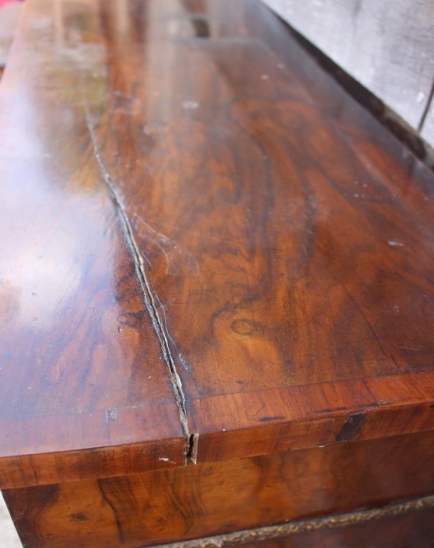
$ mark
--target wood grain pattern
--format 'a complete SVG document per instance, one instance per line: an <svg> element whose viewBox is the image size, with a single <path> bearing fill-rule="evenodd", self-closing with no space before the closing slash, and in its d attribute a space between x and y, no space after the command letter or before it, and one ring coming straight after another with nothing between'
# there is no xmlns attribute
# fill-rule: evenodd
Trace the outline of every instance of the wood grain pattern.
<svg viewBox="0 0 434 548"><path fill-rule="evenodd" d="M207 536L293 520L386 504L390 501L422 496L434 492L434 471L431 452L434 432L364 442L353 442L334 446L217 463L112 478L6 491L4 495L24 544L33 547L63 548L71 545L71 538L80 547L136 547Z"/></svg>
<svg viewBox="0 0 434 548"><path fill-rule="evenodd" d="M81 93L83 72L77 72L46 45L50 37L50 21L37 2L27 10L18 34L11 61L1 83L0 106L0 180L2 196L0 211L1 254L0 259L1 286L0 425L1 486L55 481L68 474L103 474L129 462L120 451L108 453L108 459L98 458L89 451L75 457L67 452L135 442L145 444L148 457L141 460L149 466L165 464L157 458L166 456L167 439L173 439L170 460L183 463L184 440L167 368L164 363L136 272L135 261L124 234L124 229L94 154ZM82 63L82 71L98 69ZM46 3L51 16L54 4ZM162 442L162 452L158 454L158 440ZM82 472L87 459L90 470ZM141 420L134 420L134 414L141 414Z"/></svg>
<svg viewBox="0 0 434 548"><path fill-rule="evenodd" d="M433 406L430 402L433 384L432 374L400 375L378 378L366 378L360 381L346 381L288 388L209 397L189 402L189 416L194 417L192 430L201 434L195 452L196 462L209 462L326 445L354 440L373 439L395 435L434 430L434 419Z"/></svg>
<svg viewBox="0 0 434 548"><path fill-rule="evenodd" d="M258 40L248 26L243 32L212 20L219 3L208 5L211 39L196 38L193 26L170 32L168 22L177 16L190 20L195 14L168 10L167 4L150 5L147 15L148 31L168 47L162 59L158 49L147 48L146 88L139 83L142 36L113 48L112 65L117 55L127 59L123 66L122 82L116 82L116 68L108 66L112 86L119 85L123 93L138 100L140 111L129 115L102 107L96 132L106 140L101 153L110 167L113 180L121 182L125 174L124 156L119 153L119 142L128 135L128 154L139 159L145 150L147 172L152 183L134 185L144 173L140 160L129 166L130 185L118 185L140 249L150 262L149 280L161 303L160 313L165 319L172 355L188 399L347 379L431 370L433 346L430 333L432 293L426 261L430 261L432 241L432 175L419 166L409 175L414 159L402 159L402 148L373 122L371 132L354 124L354 115L368 117L358 106L348 99L349 114L319 108L307 83L297 74L298 65L281 65L273 41ZM279 26L273 15L253 4L240 2L232 10L246 26L254 16ZM109 5L103 6L107 24L104 39L116 45L118 38ZM335 106L343 101L343 92L336 87ZM132 130L145 118L145 134ZM290 36L282 33L279 41L292 44ZM189 73L188 92L182 85ZM377 143L387 139L381 150Z"/></svg>
<svg viewBox="0 0 434 548"><path fill-rule="evenodd" d="M146 469L180 467L186 461L210 462L303 448L433 430L434 290L431 277L434 269L434 176L309 58L274 14L259 2L243 0L147 0L77 0L28 0L0 91L0 182L4 197L0 205L2 300L0 420L0 487L19 487L128 474Z"/></svg>
<svg viewBox="0 0 434 548"><path fill-rule="evenodd" d="M124 4L126 21L146 21L146 34L136 33L128 40L123 39L113 9L107 4L101 5L101 42L110 44L112 55L107 62L108 86L134 103L136 110L113 109L107 94L92 114L102 156L121 197L145 265L158 314L165 329L171 364L182 380L190 433L198 433L201 452L201 421L214 422L214 433L230 430L233 422L230 403L209 415L197 408L206 407L209 398L226 395L257 394L273 406L272 390L347 380L354 382L348 404L357 400L360 386L356 379L390 376L390 386L373 405L387 401L392 408L402 394L395 386L396 374L421 373L421 385L432 370L433 345L431 336L433 291L430 276L432 249L432 175L410 157L403 157L403 150L375 121L318 70L310 74L303 70L303 54L271 13L254 3L223 4L215 2L176 4ZM208 36L197 36L197 21L207 21ZM426 385L426 401L432 401L432 383ZM270 416L287 417L287 406ZM250 430L249 441L259 437L256 429ZM398 384L416 396L414 387ZM308 398L302 412L310 414Z"/></svg>
<svg viewBox="0 0 434 548"><path fill-rule="evenodd" d="M1 457L0 482L1 488L21 487L31 485L42 485L88 478L117 476L122 474L135 473L145 470L183 466L185 462L185 440L179 422L179 414L176 404L95 411L91 413L36 417L14 420L0 421Z"/></svg>

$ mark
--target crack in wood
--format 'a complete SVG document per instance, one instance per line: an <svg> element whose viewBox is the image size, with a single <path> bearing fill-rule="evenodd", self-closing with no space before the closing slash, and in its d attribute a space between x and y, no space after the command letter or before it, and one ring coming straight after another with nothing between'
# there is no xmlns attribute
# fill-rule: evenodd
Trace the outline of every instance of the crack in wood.
<svg viewBox="0 0 434 548"><path fill-rule="evenodd" d="M188 444L188 449L186 453L186 464L197 464L198 443L199 439L199 435L200 434L196 433L195 434L191 434L189 437Z"/></svg>
<svg viewBox="0 0 434 548"><path fill-rule="evenodd" d="M141 286L144 298L144 302L149 314L155 332L158 338L165 362L168 368L176 404L178 408L182 431L186 439L184 452L185 456L185 463L189 461L188 454L193 453L194 439L197 434L191 435L188 426L184 393L181 379L177 371L176 365L172 354L166 332L156 304L159 300L152 288L146 274L146 269L143 256L135 239L132 227L121 199L102 159L88 105L85 105L85 112L86 123L90 136L94 155L102 177L108 189L110 197L118 213L126 241L132 254L134 261L135 270Z"/></svg>

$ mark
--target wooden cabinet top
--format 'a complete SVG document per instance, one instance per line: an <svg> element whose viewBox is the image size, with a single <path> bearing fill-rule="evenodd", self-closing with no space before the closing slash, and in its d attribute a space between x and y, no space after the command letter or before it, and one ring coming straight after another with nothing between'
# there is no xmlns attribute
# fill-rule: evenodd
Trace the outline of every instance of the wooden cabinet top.
<svg viewBox="0 0 434 548"><path fill-rule="evenodd" d="M0 89L0 232L1 236L0 431L0 487L40 484L235 458L359 439L384 437L434 428L434 176L314 62L279 19L256 0L102 1L28 0Z"/></svg>

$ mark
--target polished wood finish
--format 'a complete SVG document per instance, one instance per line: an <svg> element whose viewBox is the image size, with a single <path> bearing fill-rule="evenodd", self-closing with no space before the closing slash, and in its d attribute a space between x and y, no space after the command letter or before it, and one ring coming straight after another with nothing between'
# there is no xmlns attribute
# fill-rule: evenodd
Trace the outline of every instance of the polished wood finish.
<svg viewBox="0 0 434 548"><path fill-rule="evenodd" d="M92 151L82 103L73 95L80 84L82 72L75 72L46 45L41 35L49 35L53 17L54 3L35 2L26 8L0 89L0 180L2 195L0 218L1 247L0 266L1 275L0 436L0 487L52 482L81 477L123 473L130 467L135 471L150 467L182 465L185 442L166 366L161 360L160 345L147 310L129 243L125 239L123 226ZM44 16L42 4L49 10ZM124 444L136 444L129 449Z"/></svg>
<svg viewBox="0 0 434 548"><path fill-rule="evenodd" d="M202 433L197 443L196 462L209 462L265 454L292 449L299 449L363 439L374 439L393 435L432 430L434 426L433 404L429 403L432 395L432 374L408 374L377 378L366 378L361 381L343 381L336 383L324 383L305 386L211 397L191 401L194 431Z"/></svg>
<svg viewBox="0 0 434 548"><path fill-rule="evenodd" d="M434 446L434 286L434 176L331 79L297 43L277 17L257 1L241 0L77 0L27 0L0 90L0 214L1 254L0 487L6 489L13 517L30 546L40 543L66 545L67 534L105 546L210 534L282 520L375 504L433 490L430 464ZM297 502L292 486L279 491L281 473L303 493ZM303 483L305 462L312 462L313 483ZM250 492L251 513L240 511ZM273 506L280 496L286 501L280 510Z"/></svg>
<svg viewBox="0 0 434 548"><path fill-rule="evenodd" d="M322 71L316 67L273 14L255 2L101 2L86 0L75 3L29 0L1 91L3 279L2 398L1 486L63 482L78 450L80 465L73 464L70 478L107 476L183 462L185 444L203 462L344 441L338 434L353 414L363 412L363 423L354 435L365 439L432 429L434 291L429 277L433 267L433 176ZM149 443L151 458L133 466L119 445ZM88 449L102 448L111 457L96 460Z"/></svg>
<svg viewBox="0 0 434 548"><path fill-rule="evenodd" d="M2 454L0 480L3 488L45 484L83 479L87 477L112 476L155 468L167 468L184 465L185 440L178 425L179 418L176 405L165 405L115 410L101 410L90 413L52 417L36 417L31 419L2 421L0 425ZM17 448L21 448L24 441L28 452L20 454ZM53 451L53 447L61 447L63 451Z"/></svg>
<svg viewBox="0 0 434 548"><path fill-rule="evenodd" d="M402 148L379 127L361 128L355 119L369 116L338 90L333 105L321 106L293 63L286 63L285 52L271 50L280 28L273 15L251 3L237 2L232 12L238 23L247 25L256 14L265 28L271 17L276 32L270 41L257 39L253 22L244 35L230 24L221 31L209 7L210 39L196 38L193 27L169 33L167 7L154 7L163 17L148 17L148 32L167 47L167 57L147 50L146 87L140 85L138 68L143 58L138 40L117 45L116 25L108 25L103 37L116 45L108 66L111 85L121 87L123 93L136 99L141 107L137 114L101 107L96 131L106 146L101 150L113 181L123 181L126 167L119 146L120 138L128 135L128 155L136 159L146 155L146 167L139 160L129 166L129 186L119 184L119 191L142 254L150 261L149 282L162 304L172 358L181 377L187 399L191 399L410 372L430 371L434 346L431 335L432 296L429 280L433 207L430 199L432 175L422 167L407 175L415 159L401 160ZM114 81L120 55L123 60L122 82ZM145 120L145 134L133 131L136 119ZM332 109L346 98L349 114ZM142 183L143 167L153 183ZM191 73L188 92L182 82ZM105 6L106 20L110 21L111 10ZM290 37L282 34L281 39L291 45ZM389 138L382 147L376 141Z"/></svg>
<svg viewBox="0 0 434 548"><path fill-rule="evenodd" d="M16 525L25 545L36 547L63 548L71 545L72 538L79 547L143 546L252 528L262 525L345 511L366 506L380 506L392 501L434 493L434 470L431 451L434 440L434 432L365 442L355 442L327 447L211 464L206 464L171 470L148 472L121 477L5 491L5 499L16 520Z"/></svg>

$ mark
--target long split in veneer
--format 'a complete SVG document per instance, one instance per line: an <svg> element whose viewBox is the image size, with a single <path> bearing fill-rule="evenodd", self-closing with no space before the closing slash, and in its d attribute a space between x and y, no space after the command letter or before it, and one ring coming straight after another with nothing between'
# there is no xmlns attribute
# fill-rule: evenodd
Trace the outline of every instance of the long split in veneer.
<svg viewBox="0 0 434 548"><path fill-rule="evenodd" d="M89 108L86 103L85 111L86 123L90 136L94 155L100 170L103 179L108 188L109 193L119 215L127 243L131 251L134 261L137 276L142 287L145 305L151 318L152 324L160 343L165 362L168 367L174 395L179 411L181 426L186 438L185 445L185 460L190 451L190 435L187 418L184 393L181 379L177 371L168 340L168 336L164 323L161 319L155 301L159 299L153 290L147 277L142 253L136 241L132 227L124 206L102 158Z"/></svg>

